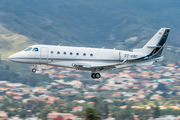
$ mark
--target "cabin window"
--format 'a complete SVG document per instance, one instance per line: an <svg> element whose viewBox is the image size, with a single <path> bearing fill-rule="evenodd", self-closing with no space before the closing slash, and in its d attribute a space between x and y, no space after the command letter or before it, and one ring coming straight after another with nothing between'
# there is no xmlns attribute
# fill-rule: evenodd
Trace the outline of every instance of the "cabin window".
<svg viewBox="0 0 180 120"><path fill-rule="evenodd" d="M93 55L91 52L90 56L92 57Z"/></svg>
<svg viewBox="0 0 180 120"><path fill-rule="evenodd" d="M31 47L29 47L24 50L25 51L29 51L33 48Z"/></svg>
<svg viewBox="0 0 180 120"><path fill-rule="evenodd" d="M35 52L39 51L38 48L34 48L33 51L37 51Z"/></svg>
<svg viewBox="0 0 180 120"><path fill-rule="evenodd" d="M51 51L51 55L52 54L55 52Z"/></svg>
<svg viewBox="0 0 180 120"><path fill-rule="evenodd" d="M79 54L80 53L76 53L77 57Z"/></svg>
<svg viewBox="0 0 180 120"><path fill-rule="evenodd" d="M83 53L83 56L86 56L86 53Z"/></svg>
<svg viewBox="0 0 180 120"><path fill-rule="evenodd" d="M65 55L66 55L66 52L62 53Z"/></svg>
<svg viewBox="0 0 180 120"><path fill-rule="evenodd" d="M59 50L57 53L58 54L60 54Z"/></svg>
<svg viewBox="0 0 180 120"><path fill-rule="evenodd" d="M70 55L73 55L72 51L71 53L70 51Z"/></svg>

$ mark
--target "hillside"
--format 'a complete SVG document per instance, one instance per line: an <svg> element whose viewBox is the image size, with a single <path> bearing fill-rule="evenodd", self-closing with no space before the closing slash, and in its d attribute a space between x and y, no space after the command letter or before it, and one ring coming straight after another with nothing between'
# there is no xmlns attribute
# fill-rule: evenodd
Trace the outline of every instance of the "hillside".
<svg viewBox="0 0 180 120"><path fill-rule="evenodd" d="M47 75L33 74L31 71L31 70L28 65L24 64L17 63L6 61L8 56L25 48L29 46L30 45L35 44L37 43L28 38L22 35L14 33L8 30L0 25L0 57L1 55L0 64L0 80L3 80L11 82L16 82L25 84L33 86L35 86L38 84L42 84L42 82L47 81L51 81L51 80Z"/></svg>
<svg viewBox="0 0 180 120"><path fill-rule="evenodd" d="M1 47L0 49L3 58L5 58L10 54L19 50L21 50L30 45L38 43L39 44L51 44L56 45L60 44L64 45L77 46L100 47L113 48L129 50L130 49L141 47L162 27L170 27L171 31L168 40L167 45L175 46L176 47L180 46L179 36L180 30L180 24L178 20L180 19L180 9L179 7L180 1L173 0L164 2L163 0L156 1L156 0L147 1L141 0L137 1L131 0L110 0L112 1L104 0L93 0L89 1L85 0L74 0L70 1L58 0L33 0L29 1L25 0L16 0L16 2L12 2L11 0L2 0L0 6L0 22L2 26L0 26L0 37ZM165 56L173 55L173 52L168 52ZM4 55L2 53L6 54Z"/></svg>
<svg viewBox="0 0 180 120"><path fill-rule="evenodd" d="M120 43L126 49L130 47L137 46L141 46L141 41L149 39L159 28L164 27L168 27L172 28L171 34L169 38L169 44L174 45L180 45L180 43L178 40L178 36L180 24L178 20L180 19L180 9L179 7L180 1L175 0L169 1L164 2L164 0L154 0L148 1L140 0L136 1L132 0L102 0L93 0L89 1L85 0L74 0L70 1L58 0L33 0L29 1L25 0L17 0L15 3L10 0L2 0L0 6L0 21L5 27L14 32L30 37L34 41L38 43L49 44L55 44L83 46L87 46L94 47L105 46L111 48L119 45ZM122 42L131 37L138 37L136 41L132 43L125 46Z"/></svg>
<svg viewBox="0 0 180 120"><path fill-rule="evenodd" d="M27 47L33 44L36 44L36 42L32 41L28 38L22 35L18 34L16 34L8 30L0 25L0 55L2 59L6 60L7 57L12 54L26 48Z"/></svg>

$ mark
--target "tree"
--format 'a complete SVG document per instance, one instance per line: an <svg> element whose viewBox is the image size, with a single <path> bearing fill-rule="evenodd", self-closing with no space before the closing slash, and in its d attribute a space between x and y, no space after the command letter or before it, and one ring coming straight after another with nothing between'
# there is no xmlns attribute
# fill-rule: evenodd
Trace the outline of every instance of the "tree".
<svg viewBox="0 0 180 120"><path fill-rule="evenodd" d="M38 97L39 96L44 94L42 93L38 93L36 91L34 95Z"/></svg>
<svg viewBox="0 0 180 120"><path fill-rule="evenodd" d="M131 114L132 114L131 104L128 104L124 111L125 112L120 115L120 120L131 120L133 118Z"/></svg>
<svg viewBox="0 0 180 120"><path fill-rule="evenodd" d="M102 105L102 101L103 102L101 98L94 98L93 103L94 101L94 106L93 107L98 111L104 112L102 110L104 109Z"/></svg>
<svg viewBox="0 0 180 120"><path fill-rule="evenodd" d="M158 118L160 115L160 110L159 106L153 107L151 105L151 109L153 110L153 116L154 118Z"/></svg>
<svg viewBox="0 0 180 120"><path fill-rule="evenodd" d="M108 104L107 102L104 107L106 108L104 108L105 112L105 118L107 118L109 113Z"/></svg>
<svg viewBox="0 0 180 120"><path fill-rule="evenodd" d="M171 95L176 95L176 92L178 91L173 91Z"/></svg>
<svg viewBox="0 0 180 120"><path fill-rule="evenodd" d="M26 99L30 97L30 95L29 94L25 94L21 96L25 99Z"/></svg>
<svg viewBox="0 0 180 120"><path fill-rule="evenodd" d="M120 120L129 120L130 119L130 115L129 115L125 113L125 114L120 115Z"/></svg>
<svg viewBox="0 0 180 120"><path fill-rule="evenodd" d="M101 116L100 118L101 114L101 113L95 109L93 108L88 108L83 112L86 119L87 120L101 120Z"/></svg>
<svg viewBox="0 0 180 120"><path fill-rule="evenodd" d="M160 90L164 91L168 90L166 87L166 85L162 83L159 83L158 88L157 86L156 90Z"/></svg>
<svg viewBox="0 0 180 120"><path fill-rule="evenodd" d="M166 98L170 96L165 92L162 94L160 95L164 97Z"/></svg>
<svg viewBox="0 0 180 120"><path fill-rule="evenodd" d="M26 110L23 109L19 114L21 118L25 118L26 116Z"/></svg>
<svg viewBox="0 0 180 120"><path fill-rule="evenodd" d="M125 113L129 115L131 114L132 109L131 108L131 104L128 104L126 108L125 109Z"/></svg>

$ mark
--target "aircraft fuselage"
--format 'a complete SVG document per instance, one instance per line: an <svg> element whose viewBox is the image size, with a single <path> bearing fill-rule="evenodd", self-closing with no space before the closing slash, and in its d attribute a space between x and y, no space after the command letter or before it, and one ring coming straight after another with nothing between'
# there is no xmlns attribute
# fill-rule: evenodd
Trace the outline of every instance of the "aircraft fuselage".
<svg viewBox="0 0 180 120"><path fill-rule="evenodd" d="M91 77L94 78L99 78L101 77L99 73L95 73L101 71L117 69L127 67L135 66L148 65L152 65L154 61L155 62L164 60L163 59L162 52L167 38L170 30L169 28L161 28L144 46L143 48L139 49L133 49L133 52L111 49L97 48L77 47L60 46L44 45L35 45L31 46L24 50L14 54L7 58L11 61L22 63L35 64L41 64L57 66L76 69L81 70L91 71L92 73ZM36 72L36 68L32 68L32 72Z"/></svg>

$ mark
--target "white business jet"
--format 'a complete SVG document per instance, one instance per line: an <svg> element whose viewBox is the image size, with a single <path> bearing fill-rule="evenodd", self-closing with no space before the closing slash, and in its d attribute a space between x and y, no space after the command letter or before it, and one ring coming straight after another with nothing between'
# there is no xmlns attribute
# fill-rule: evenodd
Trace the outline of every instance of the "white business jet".
<svg viewBox="0 0 180 120"><path fill-rule="evenodd" d="M133 49L133 51L126 51L111 49L97 48L75 47L60 46L42 45L35 45L31 46L24 50L14 54L8 57L9 60L15 62L31 64L34 64L34 68L32 70L33 73L37 72L36 71L36 66L37 64L41 64L71 68L79 70L82 70L91 71L91 76L93 79L97 79L101 77L100 73L98 72L109 70L119 69L122 68L134 66L150 65L155 62L163 60L163 56L161 54L163 50L170 28L161 28L144 46L143 48L139 49Z"/></svg>

